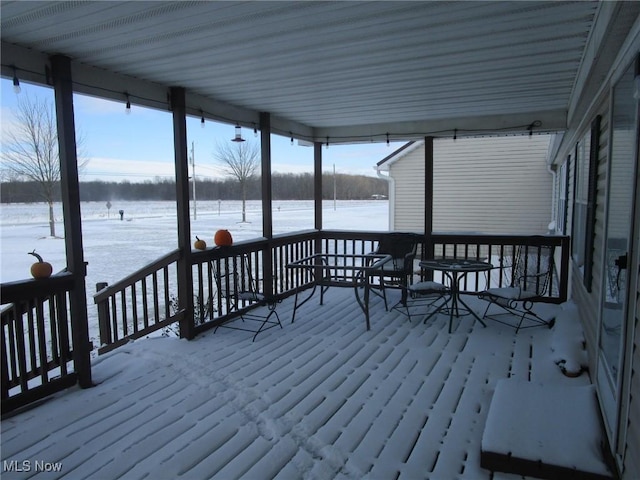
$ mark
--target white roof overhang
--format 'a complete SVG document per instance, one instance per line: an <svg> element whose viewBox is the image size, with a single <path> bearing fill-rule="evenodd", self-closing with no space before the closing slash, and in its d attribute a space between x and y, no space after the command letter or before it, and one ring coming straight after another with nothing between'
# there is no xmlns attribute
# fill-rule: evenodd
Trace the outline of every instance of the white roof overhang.
<svg viewBox="0 0 640 480"><path fill-rule="evenodd" d="M12 77L15 70L21 80L47 84L49 55L60 54L70 57L75 91L120 100L167 110L169 86L185 87L188 113L251 127L259 126L259 112L270 112L273 132L308 140L337 143L419 139L426 135L441 136L504 132L566 130L569 115L577 115L586 108L584 94L596 89L609 60L601 56L623 42L629 18L636 19L640 10L637 2L550 2L546 1L502 2L381 1L377 2L277 2L105 1L73 2L43 1L1 1L2 75Z"/></svg>

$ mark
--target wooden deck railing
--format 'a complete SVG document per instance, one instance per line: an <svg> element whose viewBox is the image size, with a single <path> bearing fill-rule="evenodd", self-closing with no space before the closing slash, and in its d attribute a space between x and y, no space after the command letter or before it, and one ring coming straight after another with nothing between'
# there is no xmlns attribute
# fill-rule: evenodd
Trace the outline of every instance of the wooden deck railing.
<svg viewBox="0 0 640 480"><path fill-rule="evenodd" d="M73 277L63 273L46 280L17 282L2 284L2 305L11 304L2 311L2 405L25 403L76 382L76 377L69 365L73 353L70 317L68 307L68 294L73 288ZM309 231L241 242L229 247L209 249L192 253L193 302L194 332L199 333L223 322L238 314L216 289L213 272L223 267L242 271L248 269L261 290L283 298L311 285L310 272L287 269L286 264L317 252L365 254L375 250L381 232ZM113 285L98 284L94 300L97 307L100 336L99 353L103 353L136 338L178 322L191 322L185 313L189 310L178 303L178 263L182 257L180 251L176 250ZM416 275L424 277L427 273L420 271L418 260L438 255L463 259L481 259L491 261L496 266L490 277L483 274L468 275L460 286L463 291L473 292L492 286L504 286L510 283L512 275L511 265L518 248L527 247L533 250L541 246L553 246L555 250L555 275L543 301L559 303L566 300L569 268L569 237L549 236L465 235L435 234L424 238L416 262ZM251 305L241 305L241 310Z"/></svg>
<svg viewBox="0 0 640 480"><path fill-rule="evenodd" d="M487 278L486 273L478 273L467 275L460 286L462 291L468 291L473 292L492 287L502 287L509 286L514 282L512 266L519 249L525 249L530 254L534 255L540 252L541 247L552 246L554 253L553 261L554 271L550 278L550 284L546 294L541 300L551 303L560 303L566 301L568 293L569 245L570 237L546 235L536 236L440 234L433 234L425 244L421 254L422 259L442 256L463 259L471 259L488 261L494 265L494 269Z"/></svg>
<svg viewBox="0 0 640 480"><path fill-rule="evenodd" d="M77 376L73 369L73 351L69 302L69 293L74 287L73 275L69 273L59 273L47 279L2 283L2 306L6 305L0 313L2 328L1 348L2 356L1 379L2 413L8 412L20 406L37 400L76 383Z"/></svg>
<svg viewBox="0 0 640 480"><path fill-rule="evenodd" d="M233 269L240 273L239 278L245 278L244 270L249 269L260 290L283 298L311 284L310 272L286 269L286 264L317 252L365 254L375 250L380 232L321 231L311 230L291 234L279 235L270 240L263 238L235 243L232 247L215 248L192 253L193 301L194 322L196 334L213 327L237 315L251 305L240 305L240 310L231 308L229 300L216 290L214 271ZM101 289L94 297L98 306L101 342L100 353L107 351L133 338L141 336L180 320L184 311L177 312L177 281L176 264L180 252L175 251L114 285ZM416 275L424 277L429 273L420 271L418 260L435 256L444 256L463 259L481 259L491 261L495 267L490 276L482 273L466 276L461 285L463 291L473 292L493 286L505 286L511 279L511 260L520 246L534 247L545 245L553 246L557 251L556 275L544 301L559 303L567 299L568 267L568 237L547 236L465 235L435 234L423 240L416 263Z"/></svg>
<svg viewBox="0 0 640 480"><path fill-rule="evenodd" d="M104 353L135 338L148 334L180 320L184 312L178 308L177 287L177 262L180 257L180 251L176 250L161 258L112 285L101 283L96 285L97 292L94 296L94 301L97 306L100 337L99 353Z"/></svg>

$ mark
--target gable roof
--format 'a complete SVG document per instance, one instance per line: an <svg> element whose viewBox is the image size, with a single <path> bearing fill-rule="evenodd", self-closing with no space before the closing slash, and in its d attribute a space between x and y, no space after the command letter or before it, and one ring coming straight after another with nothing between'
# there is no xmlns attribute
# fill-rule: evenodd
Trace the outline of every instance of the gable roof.
<svg viewBox="0 0 640 480"><path fill-rule="evenodd" d="M386 157L381 160L377 162L376 167L378 171L387 171L390 165L394 163L416 148L421 147L424 143L424 141L410 141L399 148Z"/></svg>

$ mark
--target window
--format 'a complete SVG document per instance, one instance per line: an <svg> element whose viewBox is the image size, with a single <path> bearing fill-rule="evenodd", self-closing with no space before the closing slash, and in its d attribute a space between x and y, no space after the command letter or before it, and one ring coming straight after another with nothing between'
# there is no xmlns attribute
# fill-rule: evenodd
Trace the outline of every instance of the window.
<svg viewBox="0 0 640 480"><path fill-rule="evenodd" d="M556 232L563 235L567 234L567 227L566 225L567 221L568 195L569 170L568 165L570 162L570 156L561 166L558 172L557 179L558 177L558 197L556 219Z"/></svg>
<svg viewBox="0 0 640 480"><path fill-rule="evenodd" d="M586 218L588 198L588 168L589 166L587 153L590 142L590 131L576 144L575 153L574 198L573 219L572 246L572 255L575 264L583 270L584 266L584 256L586 224Z"/></svg>
<svg viewBox="0 0 640 480"><path fill-rule="evenodd" d="M590 131L577 143L575 151L574 204L572 242L572 254L574 262L582 270L584 285L591 292L593 253L597 179L597 169L599 146L600 125L601 117L599 116L593 120Z"/></svg>

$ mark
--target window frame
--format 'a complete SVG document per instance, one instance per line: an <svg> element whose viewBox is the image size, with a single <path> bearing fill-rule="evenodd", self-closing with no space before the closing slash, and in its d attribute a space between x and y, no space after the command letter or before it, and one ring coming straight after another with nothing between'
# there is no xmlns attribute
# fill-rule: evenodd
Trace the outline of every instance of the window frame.
<svg viewBox="0 0 640 480"><path fill-rule="evenodd" d="M569 173L569 165L571 161L571 157L570 154L562 164L558 170L558 198L556 216L556 232L562 235L567 234L567 227L569 200L569 182L570 178Z"/></svg>
<svg viewBox="0 0 640 480"><path fill-rule="evenodd" d="M597 115L592 122L590 128L576 144L575 149L575 159L572 231L572 257L575 264L581 271L583 284L588 292L592 290L596 211L597 187L597 176L598 158L600 147L600 140L601 116Z"/></svg>

